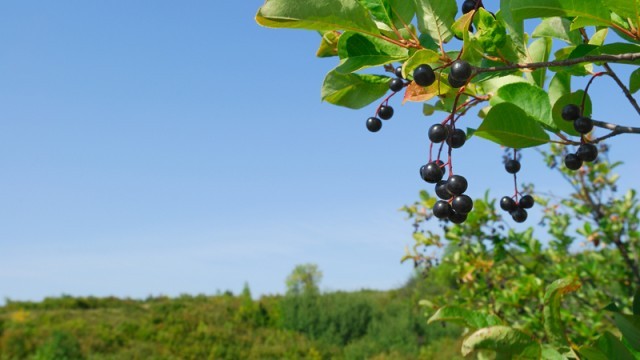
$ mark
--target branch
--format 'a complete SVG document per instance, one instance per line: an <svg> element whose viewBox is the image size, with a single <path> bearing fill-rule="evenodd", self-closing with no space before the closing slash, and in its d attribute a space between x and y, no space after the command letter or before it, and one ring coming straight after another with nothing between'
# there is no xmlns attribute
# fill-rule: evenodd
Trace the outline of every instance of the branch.
<svg viewBox="0 0 640 360"><path fill-rule="evenodd" d="M622 134L627 133L636 134L640 134L640 128L636 127L623 126L605 122L596 120L592 120L594 126L606 129L613 131L607 135L601 137L593 140L594 143L597 143L603 140Z"/></svg>
<svg viewBox="0 0 640 360"><path fill-rule="evenodd" d="M640 53L626 53L628 54L610 55L606 54L600 55L592 55L571 59L542 62L523 64L517 64L502 66L498 66L483 68L476 68L474 72L478 73L493 72L506 71L520 69L532 69L545 68L559 66L568 66L583 63L590 63L602 61L607 62L622 62L640 59Z"/></svg>
<svg viewBox="0 0 640 360"><path fill-rule="evenodd" d="M609 65L605 63L603 66L607 71L607 74L614 79L614 80L622 90L627 98L631 104L640 115L640 106L632 95L630 91L617 75Z"/></svg>

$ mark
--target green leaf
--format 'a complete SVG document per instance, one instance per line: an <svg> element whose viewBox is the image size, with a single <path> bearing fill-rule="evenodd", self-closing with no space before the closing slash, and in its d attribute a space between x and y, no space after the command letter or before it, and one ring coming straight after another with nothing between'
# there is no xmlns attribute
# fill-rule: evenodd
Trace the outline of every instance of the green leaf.
<svg viewBox="0 0 640 360"><path fill-rule="evenodd" d="M445 306L438 309L435 314L428 319L428 324L438 321L448 321L455 322L472 329L477 329L497 325L501 325L502 321L495 315L482 313L455 306Z"/></svg>
<svg viewBox="0 0 640 360"><path fill-rule="evenodd" d="M587 22L582 24L597 25L606 25L611 22L611 18L607 1L606 7L604 2L600 0L510 0L511 11L515 19L528 19L532 18L558 16L581 17Z"/></svg>
<svg viewBox="0 0 640 360"><path fill-rule="evenodd" d="M542 20L540 24L535 29L532 34L532 38L549 37L558 39L573 45L577 45L582 43L582 39L580 33L576 30L570 30L571 21L569 19L558 17L551 17Z"/></svg>
<svg viewBox="0 0 640 360"><path fill-rule="evenodd" d="M529 53L531 58L533 62L544 62L548 61L551 52L552 42L551 38L546 37L537 40L532 43L529 48ZM545 84L547 69L545 68L540 68L533 71L530 75L535 83L541 88L543 88Z"/></svg>
<svg viewBox="0 0 640 360"><path fill-rule="evenodd" d="M571 92L571 75L564 73L556 73L550 82L548 90L550 101L553 106L559 98Z"/></svg>
<svg viewBox="0 0 640 360"><path fill-rule="evenodd" d="M462 345L462 352L463 356L468 356L471 352L479 350L491 350L497 352L497 358L512 359L515 355L519 359L539 359L541 352L540 344L536 342L528 335L518 330L505 326L492 326L478 330L465 339Z"/></svg>
<svg viewBox="0 0 640 360"><path fill-rule="evenodd" d="M418 26L421 33L428 33L435 41L447 42L454 36L450 29L454 22L457 11L457 5L455 0L414 0Z"/></svg>
<svg viewBox="0 0 640 360"><path fill-rule="evenodd" d="M433 105L425 103L424 105L423 103L423 114L426 116L430 116L434 114L436 109L435 108Z"/></svg>
<svg viewBox="0 0 640 360"><path fill-rule="evenodd" d="M409 0L391 0L392 19L393 19L395 26L399 29L406 25L410 25L415 15L415 11L414 2Z"/></svg>
<svg viewBox="0 0 640 360"><path fill-rule="evenodd" d="M631 353L619 339L609 332L607 331L600 337L598 339L596 343L596 348L604 355L606 359L627 360L634 360L634 357Z"/></svg>
<svg viewBox="0 0 640 360"><path fill-rule="evenodd" d="M550 137L539 124L537 121L527 115L524 110L513 104L505 102L493 106L480 126L476 131L475 135L489 140L504 146L515 148L523 148L536 146L548 143Z"/></svg>
<svg viewBox="0 0 640 360"><path fill-rule="evenodd" d="M609 29L605 27L598 29L594 35L593 35L589 41L589 44L598 46L602 46L604 43Z"/></svg>
<svg viewBox="0 0 640 360"><path fill-rule="evenodd" d="M362 6L369 10L374 19L383 23L390 26L392 23L392 11L390 2L387 0L358 0Z"/></svg>
<svg viewBox="0 0 640 360"><path fill-rule="evenodd" d="M408 50L380 39L354 32L346 32L342 34L338 43L338 55L342 60L336 71L343 73L348 73L372 66L377 66L403 60L408 57Z"/></svg>
<svg viewBox="0 0 640 360"><path fill-rule="evenodd" d="M579 132L576 132L571 121L567 121L562 119L561 115L563 107L569 104L581 105L584 93L583 89L579 91L561 96L555 103L553 107L552 114L554 122L559 129L568 134L574 136L580 136ZM590 116L592 111L592 104L589 95L587 94L585 99L585 103L583 115L586 116Z"/></svg>
<svg viewBox="0 0 640 360"><path fill-rule="evenodd" d="M266 0L265 4L257 11L256 20L260 25L277 28L295 28L313 30L349 30L372 34L378 34L376 23L371 19L367 10L361 6L357 0L308 0L302 7L299 0Z"/></svg>
<svg viewBox="0 0 640 360"><path fill-rule="evenodd" d="M526 79L520 76L512 75L507 75L505 76L490 78L485 80L480 83L481 87L487 94L496 95L499 89L504 86L508 84L517 83L527 83Z"/></svg>
<svg viewBox="0 0 640 360"><path fill-rule="evenodd" d="M342 74L335 71L331 71L327 75L324 81L321 92L322 100L337 105L355 109L361 108L371 103L384 95L389 90L388 85L390 78L385 76L354 74Z"/></svg>
<svg viewBox="0 0 640 360"><path fill-rule="evenodd" d="M527 62L526 43L524 31L524 23L523 19L515 18L511 7L511 0L500 0L500 11L497 11L496 18L503 23L508 31L508 34L511 40L511 44L513 48L513 51L518 58L520 62Z"/></svg>
<svg viewBox="0 0 640 360"><path fill-rule="evenodd" d="M331 57L338 55L337 45L338 47L338 41L340 37L341 33L336 31L327 31L320 33L322 37L321 43L317 51L316 56L319 57Z"/></svg>
<svg viewBox="0 0 640 360"><path fill-rule="evenodd" d="M412 74L414 69L423 64L431 64L437 62L440 58L439 54L432 50L424 49L416 51L403 65L402 68L402 73L404 78L406 79Z"/></svg>
<svg viewBox="0 0 640 360"><path fill-rule="evenodd" d="M633 348L636 350L640 350L640 316L635 316L626 314L618 313L613 313L614 322L622 334L624 338L629 344Z"/></svg>
<svg viewBox="0 0 640 360"><path fill-rule="evenodd" d="M580 283L576 280L572 278L557 280L547 287L544 297L544 308L543 312L544 320L544 325L547 335L552 342L561 343L568 345L570 345L568 338L566 336L566 328L560 316L561 303L563 295L575 291L581 287Z"/></svg>
<svg viewBox="0 0 640 360"><path fill-rule="evenodd" d="M563 356L561 353L551 346L549 345L542 345L541 359L546 360L568 360L567 357Z"/></svg>
<svg viewBox="0 0 640 360"><path fill-rule="evenodd" d="M637 69L632 72L630 77L629 80L629 89L633 95L634 94L639 90L640 90L640 69Z"/></svg>
<svg viewBox="0 0 640 360"><path fill-rule="evenodd" d="M544 126L555 131L557 130L552 118L551 106L548 94L543 89L531 84L519 82L502 86L491 100L491 104L494 105L505 102L515 105L524 111L530 117L539 122Z"/></svg>
<svg viewBox="0 0 640 360"><path fill-rule="evenodd" d="M505 46L507 39L506 29L502 22L498 21L493 14L481 7L480 7L475 15L473 19L476 26L476 31L473 37L477 39L480 46L486 53L494 55L497 54L497 51Z"/></svg>
<svg viewBox="0 0 640 360"><path fill-rule="evenodd" d="M607 0L607 5L609 9L624 18L629 18L636 28L637 28L640 23L640 0Z"/></svg>

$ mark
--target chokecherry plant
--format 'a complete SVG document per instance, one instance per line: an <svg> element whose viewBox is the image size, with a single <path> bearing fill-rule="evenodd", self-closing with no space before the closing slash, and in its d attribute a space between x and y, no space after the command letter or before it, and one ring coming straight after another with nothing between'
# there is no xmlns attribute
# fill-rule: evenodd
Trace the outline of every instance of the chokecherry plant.
<svg viewBox="0 0 640 360"><path fill-rule="evenodd" d="M552 143L577 149L565 156L564 167L575 171L598 158L598 143L621 134L640 133L640 128L619 125L593 119L589 88L595 79L606 75L614 81L639 115L640 107L632 95L640 88L640 68L632 73L627 85L614 71L611 64L639 65L640 61L640 0L611 1L599 0L502 0L494 13L487 10L481 0L466 0L459 5L455 0L267 0L255 16L258 23L268 27L316 30L323 36L317 54L321 57L339 57L339 65L327 74L322 87L321 98L329 103L358 110L382 98L373 115L366 120L366 129L377 133L395 114L390 102L397 93L403 93L403 102L423 102L423 113L430 116L437 111L444 111L443 119L430 126L428 132L430 143L428 160L420 169L420 178L434 185L438 199L431 210L437 218L458 224L464 222L473 207L473 202L465 193L468 183L466 178L454 172L453 150L461 147L472 137L484 138L512 150L513 156L505 161L506 171L514 176L514 195L501 198L500 205L517 222L525 221L534 202L532 195L519 192L516 174L520 170L519 150ZM477 128L462 130L462 120L473 108L481 106L477 115L483 120ZM592 76L583 90L571 91L572 78ZM540 19L531 35L524 32L525 19ZM364 74L358 71L377 67L393 76ZM613 42L607 40L609 33L615 33ZM607 131L596 136L594 128ZM453 38L461 40L457 48Z"/></svg>

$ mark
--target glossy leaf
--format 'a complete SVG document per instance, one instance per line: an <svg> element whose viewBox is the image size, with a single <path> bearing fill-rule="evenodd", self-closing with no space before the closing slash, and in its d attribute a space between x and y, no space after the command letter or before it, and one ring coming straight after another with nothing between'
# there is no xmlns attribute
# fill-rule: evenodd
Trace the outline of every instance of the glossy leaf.
<svg viewBox="0 0 640 360"><path fill-rule="evenodd" d="M557 280L547 287L544 297L544 308L543 312L544 320L544 325L547 335L552 342L569 344L569 340L566 336L566 330L565 325L561 318L560 313L562 297L567 293L575 291L581 287L581 284L573 278Z"/></svg>
<svg viewBox="0 0 640 360"><path fill-rule="evenodd" d="M350 30L373 34L379 33L376 24L370 17L369 12L356 0L307 0L302 7L299 0L266 0L265 4L257 11L256 20L260 25L277 28L295 28L313 30Z"/></svg>
<svg viewBox="0 0 640 360"><path fill-rule="evenodd" d="M495 105L503 102L507 102L517 106L521 109L529 116L548 128L553 130L557 129L552 118L551 106L548 94L543 90L537 86L526 83L519 82L502 86L491 100L491 104Z"/></svg>
<svg viewBox="0 0 640 360"><path fill-rule="evenodd" d="M353 74L342 74L335 71L331 71L327 75L324 81L321 92L322 100L332 104L346 107L354 109L359 109L373 102L388 92L388 85L390 78L385 76Z"/></svg>
<svg viewBox="0 0 640 360"><path fill-rule="evenodd" d="M505 102L493 106L480 126L476 131L475 135L486 139L507 147L516 148L523 148L536 146L544 144L549 141L549 136L544 130L538 122L526 114L524 110L513 104Z"/></svg>
<svg viewBox="0 0 640 360"><path fill-rule="evenodd" d="M501 358L536 359L540 359L541 349L540 345L536 342L528 335L516 329L505 326L493 326L479 329L464 340L462 347L462 352L463 356L468 356L471 352L481 350L490 350L497 352L497 358Z"/></svg>
<svg viewBox="0 0 640 360"><path fill-rule="evenodd" d="M382 65L406 59L408 56L408 50L383 40L363 34L352 32L346 32L342 34L338 43L338 55L342 61L335 71L343 73L350 73L368 67Z"/></svg>
<svg viewBox="0 0 640 360"><path fill-rule="evenodd" d="M457 5L455 0L413 0L415 5L418 27L421 33L426 33L436 41L447 42L454 36L450 29L454 22L457 11Z"/></svg>
<svg viewBox="0 0 640 360"><path fill-rule="evenodd" d="M577 45L582 43L582 38L577 30L570 30L571 22L569 19L558 17L548 17L550 18L543 19L539 25L535 29L532 34L532 37L536 38L545 37L549 37L561 40L573 45Z"/></svg>

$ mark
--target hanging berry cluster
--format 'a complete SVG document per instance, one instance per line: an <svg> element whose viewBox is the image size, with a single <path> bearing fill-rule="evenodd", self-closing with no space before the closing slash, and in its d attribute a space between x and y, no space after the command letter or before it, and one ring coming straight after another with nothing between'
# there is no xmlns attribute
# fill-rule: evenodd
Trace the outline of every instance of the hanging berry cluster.
<svg viewBox="0 0 640 360"><path fill-rule="evenodd" d="M504 196L500 201L500 205L501 209L509 213L514 221L520 223L526 221L528 214L526 210L532 208L535 202L533 197L530 195L523 195L518 191L517 180L517 174L521 168L521 164L518 158L518 153L516 149L513 149L513 158L507 158L505 162L505 169L508 173L513 174L514 184L514 196Z"/></svg>

